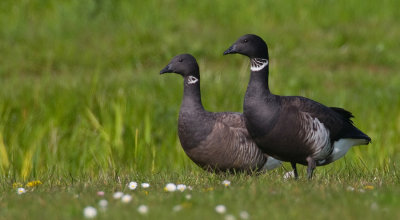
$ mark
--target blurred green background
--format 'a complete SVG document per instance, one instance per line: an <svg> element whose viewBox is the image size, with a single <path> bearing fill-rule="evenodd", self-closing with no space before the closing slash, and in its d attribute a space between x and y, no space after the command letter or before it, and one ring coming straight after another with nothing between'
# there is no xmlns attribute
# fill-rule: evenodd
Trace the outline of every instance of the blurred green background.
<svg viewBox="0 0 400 220"><path fill-rule="evenodd" d="M246 210L252 219L297 219L302 218L339 219L399 219L400 193L399 189L400 131L400 9L400 1L392 0L369 1L327 0L282 1L264 0L243 1L235 0L208 1L170 0L161 1L97 0L78 1L0 0L0 219L82 219L84 207L89 205L98 208L98 219L120 219L137 218L160 219L221 219L230 217L214 212L215 205L225 204L230 215L239 220L239 211ZM317 168L315 178L311 182L304 180L305 172L304 166L300 166L300 181L283 180L282 176L290 165L259 176L234 175L217 175L204 172L190 161L181 148L177 134L177 121L183 89L181 77L175 74L159 76L159 71L178 53L191 53L197 58L200 66L203 104L208 111L242 111L243 99L249 77L249 60L242 56L222 56L223 52L240 36L249 33L260 35L269 45L270 63L270 88L273 93L283 95L301 95L330 106L343 107L355 115L355 124L372 138L372 144L351 149L344 158L332 164ZM166 193L163 188L167 182L182 183L192 186L194 191ZM148 189L129 190L126 185L129 181L148 182L152 186ZM134 196L128 205L111 197L116 190ZM103 198L110 202L107 211L100 211L97 201ZM136 211L140 204L148 205L150 212L144 217ZM27 193L18 196L14 187L26 187ZM39 179L44 185L31 187L27 182ZM221 185L225 178L233 183L227 188ZM172 211L178 204L182 206L182 212ZM96 191L105 191L105 197L96 196ZM184 198L190 193L192 200Z"/></svg>
<svg viewBox="0 0 400 220"><path fill-rule="evenodd" d="M390 173L398 170L400 134L400 40L400 2L392 0L370 1L327 0L285 1L181 1L175 0L157 1L99 0L37 1L21 0L17 1L1 0L0 8L0 175L17 181L46 176L87 175L92 176L112 172L138 172L142 173L200 171L184 154L177 137L177 120L182 94L182 79L177 75L159 75L159 71L178 53L192 53L198 60L202 74L201 83L203 103L208 111L242 111L242 103L249 76L248 60L241 56L222 56L223 52L240 36L247 33L259 34L268 43L270 55L270 88L273 93L283 95L302 95L328 105L345 108L355 115L355 124L373 139L372 145L352 148L345 158L331 165L317 169L320 173L337 171L357 167L356 172Z"/></svg>

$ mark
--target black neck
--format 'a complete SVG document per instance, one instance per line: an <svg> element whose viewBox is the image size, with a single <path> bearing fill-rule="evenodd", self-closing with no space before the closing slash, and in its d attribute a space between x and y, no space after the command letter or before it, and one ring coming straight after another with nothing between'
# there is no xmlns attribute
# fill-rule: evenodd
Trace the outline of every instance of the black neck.
<svg viewBox="0 0 400 220"><path fill-rule="evenodd" d="M269 88L268 82L269 70L269 64L262 69L258 71L251 71L250 81L249 82L246 93L246 96L257 97L264 97L271 94Z"/></svg>
<svg viewBox="0 0 400 220"><path fill-rule="evenodd" d="M184 79L184 91L181 108L181 111L204 111L204 110L201 99L200 84L200 77L197 76L197 82L193 82L193 77L192 79L188 78L191 76L185 76Z"/></svg>

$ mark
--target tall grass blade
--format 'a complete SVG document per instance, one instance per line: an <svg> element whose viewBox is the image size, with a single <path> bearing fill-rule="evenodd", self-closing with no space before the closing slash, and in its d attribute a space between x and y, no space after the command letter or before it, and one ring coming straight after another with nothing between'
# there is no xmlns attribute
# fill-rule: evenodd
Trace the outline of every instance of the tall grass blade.
<svg viewBox="0 0 400 220"><path fill-rule="evenodd" d="M6 148L4 142L3 136L1 132L0 133L0 154L1 164L0 162L1 167L1 171L4 173L2 174L6 173L9 167L9 160Z"/></svg>
<svg viewBox="0 0 400 220"><path fill-rule="evenodd" d="M23 158L21 172L21 176L24 181L26 181L29 176L30 176L32 168L32 158L36 148L36 145L34 145L26 152Z"/></svg>
<svg viewBox="0 0 400 220"><path fill-rule="evenodd" d="M94 128L99 132L100 132L101 137L107 142L110 143L110 136L105 130L102 125L101 125L96 117L89 108L86 108L86 114L89 120L89 121Z"/></svg>

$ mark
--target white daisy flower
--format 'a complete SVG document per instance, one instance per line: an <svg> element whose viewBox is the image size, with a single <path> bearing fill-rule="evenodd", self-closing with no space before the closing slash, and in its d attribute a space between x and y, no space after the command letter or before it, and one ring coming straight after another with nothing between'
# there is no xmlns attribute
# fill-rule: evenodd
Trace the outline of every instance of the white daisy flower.
<svg viewBox="0 0 400 220"><path fill-rule="evenodd" d="M18 188L17 190L17 194L20 194L18 195L26 193L26 189L24 188Z"/></svg>
<svg viewBox="0 0 400 220"><path fill-rule="evenodd" d="M148 212L148 207L145 205L140 205L137 210L139 210L137 211L141 214L147 214Z"/></svg>
<svg viewBox="0 0 400 220"><path fill-rule="evenodd" d="M101 208L106 208L108 204L108 201L104 199L103 199L98 202L100 203L98 203Z"/></svg>
<svg viewBox="0 0 400 220"><path fill-rule="evenodd" d="M184 197L188 200L190 200L192 198L191 194L188 194Z"/></svg>
<svg viewBox="0 0 400 220"><path fill-rule="evenodd" d="M182 192L186 190L187 187L185 187L187 186L183 184L179 184L176 186L177 190L178 190Z"/></svg>
<svg viewBox="0 0 400 220"><path fill-rule="evenodd" d="M172 192L176 191L177 188L175 184L171 183L168 183L164 188L165 191Z"/></svg>
<svg viewBox="0 0 400 220"><path fill-rule="evenodd" d="M294 171L288 171L290 172L286 172L283 177L285 180L292 178L294 178Z"/></svg>
<svg viewBox="0 0 400 220"><path fill-rule="evenodd" d="M124 195L123 192L116 192L113 194L113 198L115 199L119 199Z"/></svg>
<svg viewBox="0 0 400 220"><path fill-rule="evenodd" d="M124 195L121 197L121 201L124 203L128 203L132 200L132 196L130 195Z"/></svg>
<svg viewBox="0 0 400 220"><path fill-rule="evenodd" d="M223 183L222 184L226 187L230 186L231 182L229 180L225 180L221 182Z"/></svg>
<svg viewBox="0 0 400 220"><path fill-rule="evenodd" d="M150 186L150 184L148 183L142 183L141 186L143 188L149 188Z"/></svg>
<svg viewBox="0 0 400 220"><path fill-rule="evenodd" d="M250 217L248 212L246 211L241 211L239 215L241 219L246 219L244 220L249 219L249 217Z"/></svg>
<svg viewBox="0 0 400 220"><path fill-rule="evenodd" d="M173 207L173 211L176 212L178 212L182 210L183 209L182 205L177 205Z"/></svg>
<svg viewBox="0 0 400 220"><path fill-rule="evenodd" d="M354 187L350 186L348 186L347 189L347 191L354 191L356 189Z"/></svg>
<svg viewBox="0 0 400 220"><path fill-rule="evenodd" d="M231 214L229 214L225 216L225 220L236 220L235 216Z"/></svg>
<svg viewBox="0 0 400 220"><path fill-rule="evenodd" d="M215 207L215 211L220 214L222 214L226 212L226 207L223 205L218 205Z"/></svg>
<svg viewBox="0 0 400 220"><path fill-rule="evenodd" d="M136 189L138 185L137 182L130 182L128 185L129 189L134 190Z"/></svg>
<svg viewBox="0 0 400 220"><path fill-rule="evenodd" d="M379 207L377 203L375 202L373 202L370 207L372 211L373 210L378 210Z"/></svg>
<svg viewBox="0 0 400 220"><path fill-rule="evenodd" d="M85 208L84 209L83 213L85 218L92 218L96 217L97 213L97 211L94 207L90 206L88 206Z"/></svg>

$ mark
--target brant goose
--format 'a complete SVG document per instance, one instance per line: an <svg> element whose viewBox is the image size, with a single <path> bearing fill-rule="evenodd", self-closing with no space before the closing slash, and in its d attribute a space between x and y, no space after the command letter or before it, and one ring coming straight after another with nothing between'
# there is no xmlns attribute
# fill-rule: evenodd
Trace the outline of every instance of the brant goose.
<svg viewBox="0 0 400 220"><path fill-rule="evenodd" d="M182 147L191 160L204 169L210 171L224 172L241 171L247 172L269 170L280 166L281 162L264 154L251 139L245 126L243 115L239 113L227 112L209 112L204 109L201 101L200 86L200 76L199 67L194 57L189 54L182 54L174 57L168 65L160 71L160 74L169 73L176 73L181 75L184 79L184 89L182 102L179 114L178 127L178 134Z"/></svg>
<svg viewBox="0 0 400 220"><path fill-rule="evenodd" d="M296 166L297 163L308 166L307 173L308 178L311 179L315 167L328 164L342 157L346 154L350 147L358 145L367 145L372 139L355 127L351 119L354 117L350 112L341 108L331 107L327 107L319 103L304 97L296 96L279 96L271 93L268 86L269 64L268 46L263 39L256 35L248 34L241 37L228 49L224 53L224 55L238 53L246 56L250 58L250 64L251 74L244 101L244 111L245 123L248 130L253 139L262 150L265 153L279 160L290 162L294 172L295 178L298 178Z"/></svg>

